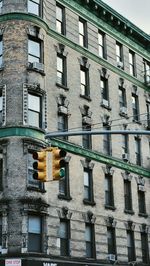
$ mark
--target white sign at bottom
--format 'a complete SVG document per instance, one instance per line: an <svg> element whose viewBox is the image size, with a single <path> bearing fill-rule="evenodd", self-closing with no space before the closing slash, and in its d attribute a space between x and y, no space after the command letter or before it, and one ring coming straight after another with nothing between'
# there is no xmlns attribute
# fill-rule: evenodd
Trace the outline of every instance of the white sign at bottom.
<svg viewBox="0 0 150 266"><path fill-rule="evenodd" d="M5 262L5 266L21 266L21 259L6 259Z"/></svg>

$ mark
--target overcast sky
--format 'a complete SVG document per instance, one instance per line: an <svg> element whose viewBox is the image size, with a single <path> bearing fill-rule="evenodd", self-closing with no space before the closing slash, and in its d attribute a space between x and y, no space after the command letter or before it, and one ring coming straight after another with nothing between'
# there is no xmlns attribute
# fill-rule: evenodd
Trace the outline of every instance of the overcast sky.
<svg viewBox="0 0 150 266"><path fill-rule="evenodd" d="M150 34L150 0L101 0L110 6L122 15L128 19L142 30L146 32L148 34Z"/></svg>

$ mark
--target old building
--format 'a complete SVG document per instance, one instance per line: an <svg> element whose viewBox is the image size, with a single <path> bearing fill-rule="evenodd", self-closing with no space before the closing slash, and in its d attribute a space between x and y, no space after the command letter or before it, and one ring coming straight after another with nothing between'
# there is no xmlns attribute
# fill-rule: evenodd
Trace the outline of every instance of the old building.
<svg viewBox="0 0 150 266"><path fill-rule="evenodd" d="M139 135L138 130L150 130L150 37L129 21L100 0L0 0L0 7L0 266L56 266L71 265L98 266L115 264L120 265L149 265L149 246L150 236L148 231L150 223L150 135ZM43 183L33 179L33 153L51 145L66 150L65 177L59 181L52 181L51 166L51 154L49 151L48 172L48 182ZM136 130L138 134L100 135L87 135L56 137L49 140L44 138L47 132L72 130L123 130Z"/></svg>

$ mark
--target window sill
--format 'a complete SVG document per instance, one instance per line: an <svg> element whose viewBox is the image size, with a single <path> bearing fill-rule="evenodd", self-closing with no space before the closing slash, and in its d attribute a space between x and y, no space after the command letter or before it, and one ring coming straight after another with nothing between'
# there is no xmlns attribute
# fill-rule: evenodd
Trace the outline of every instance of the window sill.
<svg viewBox="0 0 150 266"><path fill-rule="evenodd" d="M28 185L27 190L40 192L41 193L46 193L46 192L45 188L39 188L31 186Z"/></svg>
<svg viewBox="0 0 150 266"><path fill-rule="evenodd" d="M133 210L130 210L124 209L124 211L127 215L128 214L134 215L135 214Z"/></svg>
<svg viewBox="0 0 150 266"><path fill-rule="evenodd" d="M110 111L111 111L112 108L108 105L108 106L103 103L100 104L101 106L102 107Z"/></svg>
<svg viewBox="0 0 150 266"><path fill-rule="evenodd" d="M96 205L95 201L91 200L91 201L87 199L83 199L83 203L86 205L96 206L94 205Z"/></svg>
<svg viewBox="0 0 150 266"><path fill-rule="evenodd" d="M45 70L42 70L30 67L31 66L27 66L27 70L30 71L36 72L42 74L40 75L45 76L46 75L44 71Z"/></svg>
<svg viewBox="0 0 150 266"><path fill-rule="evenodd" d="M68 201L72 200L72 197L70 195L58 194L58 197L59 199Z"/></svg>
<svg viewBox="0 0 150 266"><path fill-rule="evenodd" d="M105 208L107 209L116 210L116 207L114 206L109 205L105 204Z"/></svg>
<svg viewBox="0 0 150 266"><path fill-rule="evenodd" d="M85 99L89 101L92 101L90 97L91 96L88 96L80 94L80 97Z"/></svg>
<svg viewBox="0 0 150 266"><path fill-rule="evenodd" d="M120 116L125 118L128 119L129 117L127 114L120 112L119 113Z"/></svg>
<svg viewBox="0 0 150 266"><path fill-rule="evenodd" d="M65 90L68 91L70 89L68 87L62 84L60 84L56 82L56 86Z"/></svg>
<svg viewBox="0 0 150 266"><path fill-rule="evenodd" d="M148 214L146 213L139 213L137 214L141 217L143 217L147 218L148 216Z"/></svg>

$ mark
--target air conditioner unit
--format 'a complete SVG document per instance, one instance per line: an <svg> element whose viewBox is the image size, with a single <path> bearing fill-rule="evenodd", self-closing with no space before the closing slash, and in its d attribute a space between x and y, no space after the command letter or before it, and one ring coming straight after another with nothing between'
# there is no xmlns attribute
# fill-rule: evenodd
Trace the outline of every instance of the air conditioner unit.
<svg viewBox="0 0 150 266"><path fill-rule="evenodd" d="M122 68L124 67L122 66L124 66L122 61L118 61L117 63L117 67Z"/></svg>
<svg viewBox="0 0 150 266"><path fill-rule="evenodd" d="M85 115L82 119L82 123L89 124L89 126L92 122L90 117L86 116Z"/></svg>
<svg viewBox="0 0 150 266"><path fill-rule="evenodd" d="M120 108L120 113L123 114L127 114L127 108L123 106L123 107Z"/></svg>
<svg viewBox="0 0 150 266"><path fill-rule="evenodd" d="M34 69L41 71L44 71L44 64L42 63L37 62L33 62L32 64L31 62L31 68Z"/></svg>
<svg viewBox="0 0 150 266"><path fill-rule="evenodd" d="M123 155L122 153L122 159L126 161L130 160L129 159L129 154L128 153L124 153Z"/></svg>
<svg viewBox="0 0 150 266"><path fill-rule="evenodd" d="M116 259L116 255L114 254L108 254L108 260L111 261L115 261Z"/></svg>
<svg viewBox="0 0 150 266"><path fill-rule="evenodd" d="M103 98L102 103L103 105L108 107L109 105L109 104L108 100L104 99Z"/></svg>
<svg viewBox="0 0 150 266"><path fill-rule="evenodd" d="M138 185L138 190L144 192L145 192L145 187L142 185Z"/></svg>
<svg viewBox="0 0 150 266"><path fill-rule="evenodd" d="M58 112L64 114L68 115L66 114L68 114L68 110L66 106L59 106L58 108Z"/></svg>

